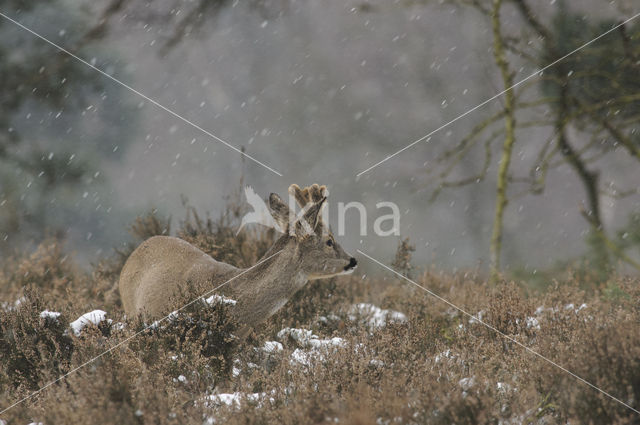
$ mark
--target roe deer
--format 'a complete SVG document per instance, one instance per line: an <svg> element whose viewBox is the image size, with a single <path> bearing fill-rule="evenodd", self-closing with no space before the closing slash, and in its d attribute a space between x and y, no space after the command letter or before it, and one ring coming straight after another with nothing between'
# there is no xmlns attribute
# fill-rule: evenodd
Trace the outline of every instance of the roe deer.
<svg viewBox="0 0 640 425"><path fill-rule="evenodd" d="M272 316L309 280L324 278L351 273L357 265L357 261L339 246L326 225L322 222L321 211L328 193L325 186L313 185L302 190L296 184L289 186L289 192L303 209L299 219L277 194L272 193L269 198L269 209L272 217L284 232L263 257L263 262L252 268L242 269L218 261L184 240L165 236L155 236L142 243L127 259L120 276L119 289L125 313L130 317L142 315L146 318L157 318L171 311L173 299L190 288L206 288L210 290L234 277L239 276L218 292L236 300L237 304L231 309L241 327L241 333Z"/></svg>

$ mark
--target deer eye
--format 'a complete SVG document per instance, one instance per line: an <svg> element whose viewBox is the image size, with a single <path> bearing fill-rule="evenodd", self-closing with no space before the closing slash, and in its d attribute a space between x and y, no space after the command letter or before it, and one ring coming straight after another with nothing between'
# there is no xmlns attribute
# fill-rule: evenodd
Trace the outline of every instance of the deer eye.
<svg viewBox="0 0 640 425"><path fill-rule="evenodd" d="M328 245L326 246L332 247L333 245L333 241L330 239L328 239L326 243Z"/></svg>

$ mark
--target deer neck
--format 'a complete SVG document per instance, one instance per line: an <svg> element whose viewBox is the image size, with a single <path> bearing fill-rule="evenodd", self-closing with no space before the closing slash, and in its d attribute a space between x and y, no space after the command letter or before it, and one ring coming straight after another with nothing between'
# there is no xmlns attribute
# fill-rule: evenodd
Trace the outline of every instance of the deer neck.
<svg viewBox="0 0 640 425"><path fill-rule="evenodd" d="M284 293L295 292L303 286L308 279L301 269L301 264L299 260L299 249L297 245L289 240L278 240L257 263L257 266L253 266L243 270L244 272L237 287L243 291L255 292L257 289L261 292L267 291L276 292L280 294Z"/></svg>
<svg viewBox="0 0 640 425"><path fill-rule="evenodd" d="M308 281L308 277L302 271L300 264L298 247L295 243L278 241L255 266L243 270L243 274L235 281L229 282L229 292L238 302L236 309L241 319L248 324L255 324L274 314Z"/></svg>

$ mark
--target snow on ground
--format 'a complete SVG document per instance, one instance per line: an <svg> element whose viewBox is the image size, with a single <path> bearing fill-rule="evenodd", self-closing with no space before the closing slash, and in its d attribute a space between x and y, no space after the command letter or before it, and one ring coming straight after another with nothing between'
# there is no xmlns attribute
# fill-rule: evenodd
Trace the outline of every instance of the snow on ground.
<svg viewBox="0 0 640 425"><path fill-rule="evenodd" d="M243 370L235 366L233 366L232 371L232 376L235 377L239 376L242 371Z"/></svg>
<svg viewBox="0 0 640 425"><path fill-rule="evenodd" d="M339 347L344 346L345 342L342 338L336 337L328 339L321 339L311 331L306 329L290 328L285 328L277 333L278 340L285 340L289 337L293 339L296 343L304 348L311 348L318 349L316 348Z"/></svg>
<svg viewBox="0 0 640 425"><path fill-rule="evenodd" d="M206 302L210 305L220 304L231 305L236 305L237 301L220 295L215 294L210 297L205 299Z"/></svg>
<svg viewBox="0 0 640 425"><path fill-rule="evenodd" d="M540 330L540 328L539 321L534 317L527 317L526 322L527 329L528 328L532 328L536 330Z"/></svg>
<svg viewBox="0 0 640 425"><path fill-rule="evenodd" d="M438 363L442 361L444 359L454 359L458 356L457 355L453 353L449 348L441 353L436 355L434 359L435 362Z"/></svg>
<svg viewBox="0 0 640 425"><path fill-rule="evenodd" d="M124 329L126 325L124 323L118 322L113 323L111 319L106 319L106 312L99 310L95 310L81 316L75 321L68 324L77 337L85 327L90 324L98 325L100 323L106 320L111 326L112 330L120 330ZM58 312L45 310L40 313L40 317L46 320L58 320L61 314Z"/></svg>
<svg viewBox="0 0 640 425"><path fill-rule="evenodd" d="M577 308L576 309L573 303L572 303L570 304L565 305L564 309L567 310L574 310L575 313L578 313L585 308L587 308L587 304L584 303L582 304Z"/></svg>
<svg viewBox="0 0 640 425"><path fill-rule="evenodd" d="M313 362L322 361L337 349L347 346L346 342L343 338L337 337L323 339L314 334L312 330L286 327L278 332L277 337L282 342L293 340L298 347L291 354L290 359L291 363L306 366L311 366ZM406 322L407 318L403 313L391 310L382 309L372 304L362 303L353 305L349 311L349 321L362 322L371 330L383 327L392 322L399 323ZM262 348L263 352L272 353L283 350L282 343L275 341L267 341ZM373 366L380 366L380 363L374 362Z"/></svg>
<svg viewBox="0 0 640 425"><path fill-rule="evenodd" d="M148 330L149 329L156 330L160 328L161 326L160 324L166 320L168 320L171 322L175 321L179 316L179 311L175 310L163 318L160 319L155 321L149 325L147 325Z"/></svg>
<svg viewBox="0 0 640 425"><path fill-rule="evenodd" d="M530 329L541 330L540 322L545 312L556 313L560 310L556 308L551 307L547 308L540 306L535 309L534 316L530 316L526 318L526 327ZM587 304L583 303L578 307L576 308L574 303L569 303L564 306L563 309L566 312L572 312L576 314L580 313L584 309L588 307ZM480 324L479 321L483 320L484 315L486 314L486 310L480 310L474 317L469 320L469 324ZM462 328L462 325L459 326Z"/></svg>
<svg viewBox="0 0 640 425"><path fill-rule="evenodd" d="M458 382L462 389L466 391L468 391L475 383L475 378L473 377L465 377L467 378L463 378Z"/></svg>
<svg viewBox="0 0 640 425"><path fill-rule="evenodd" d="M283 347L281 343L276 341L266 341L261 349L265 352L270 353L278 352L283 350Z"/></svg>
<svg viewBox="0 0 640 425"><path fill-rule="evenodd" d="M311 331L306 329L290 328L285 328L278 332L277 336L281 341L285 341L290 338L294 340L301 348L296 348L291 355L291 362L306 366L310 366L315 361L323 361L327 355L336 349L347 345L342 338L336 337L328 339L321 339Z"/></svg>
<svg viewBox="0 0 640 425"><path fill-rule="evenodd" d="M386 326L388 322L403 323L407 321L406 315L398 311L382 309L372 304L366 303L360 303L352 306L349 312L349 319L353 321L359 321L364 320L370 330L372 330Z"/></svg>
<svg viewBox="0 0 640 425"><path fill-rule="evenodd" d="M81 316L75 321L69 324L70 326L76 336L79 336L82 330L88 325L92 324L97 325L106 320L110 324L112 323L111 319L106 319L106 312L102 310L94 310Z"/></svg>
<svg viewBox="0 0 640 425"><path fill-rule="evenodd" d="M44 319L46 319L57 320L61 313L57 312L53 312L48 310L45 310L40 313L40 317Z"/></svg>
<svg viewBox="0 0 640 425"><path fill-rule="evenodd" d="M513 389L513 388L510 384L501 382L497 382L496 385L497 390L503 392L510 392L515 389ZM516 391L518 390L516 389L514 390Z"/></svg>
<svg viewBox="0 0 640 425"><path fill-rule="evenodd" d="M26 299L25 297L19 297L21 298L16 299L14 303L13 303L6 301L0 303L0 308L5 311L10 311L14 310L20 306Z"/></svg>
<svg viewBox="0 0 640 425"><path fill-rule="evenodd" d="M250 393L236 392L234 393L211 394L205 397L205 405L209 407L225 406L237 408L241 407L243 401L255 404L259 407L266 400L274 404L275 400L272 396L267 397L267 392L255 393ZM271 394L275 394L274 390Z"/></svg>
<svg viewBox="0 0 640 425"><path fill-rule="evenodd" d="M323 354L315 350L310 350L296 349L291 355L291 362L299 364L307 367L311 366L313 362L319 361L323 361L325 358Z"/></svg>
<svg viewBox="0 0 640 425"><path fill-rule="evenodd" d="M385 363L382 361L378 359L372 359L371 361L370 359L369 365L376 367L381 368L385 366Z"/></svg>
<svg viewBox="0 0 640 425"><path fill-rule="evenodd" d="M589 306L585 303L583 303L578 307L576 308L574 303L570 303L563 306L563 310L568 312L572 311L576 314L580 312ZM554 307L545 308L544 306L539 306L535 311L535 316L539 316L543 315L545 311L553 313L557 313L558 309Z"/></svg>

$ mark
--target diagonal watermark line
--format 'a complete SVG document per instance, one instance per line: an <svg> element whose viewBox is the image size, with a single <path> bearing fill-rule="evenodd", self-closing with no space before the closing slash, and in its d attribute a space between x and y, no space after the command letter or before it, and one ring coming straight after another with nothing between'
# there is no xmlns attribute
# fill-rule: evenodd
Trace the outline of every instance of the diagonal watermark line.
<svg viewBox="0 0 640 425"><path fill-rule="evenodd" d="M443 302L461 312L465 315L475 320L501 336L513 342L527 351L531 353L556 367L603 394L638 414L640 414L640 411L636 409L605 391L560 365L528 347L509 336L477 317L471 314L438 295L427 288L419 284L405 276L358 249L357 252L389 271L419 288Z"/></svg>
<svg viewBox="0 0 640 425"><path fill-rule="evenodd" d="M116 83L134 93L192 127L247 158L281 177L284 176L280 172L258 160L250 155L237 148L214 134L185 118L183 116L168 108L118 79L112 76L104 71L81 58L57 44L6 15L0 11L0 16L11 22L54 47L60 51L66 54L101 74Z"/></svg>
<svg viewBox="0 0 640 425"><path fill-rule="evenodd" d="M436 133L484 106L525 82L536 76L541 74L546 70L593 43L624 25L640 16L640 12L620 23L593 39L587 42L568 53L537 71L479 104L439 127L385 158L366 169L358 173L355 177L359 177L401 153L430 137Z"/></svg>
<svg viewBox="0 0 640 425"><path fill-rule="evenodd" d="M224 286L230 282L269 260L282 252L282 249L241 272L218 286L197 297L173 312L149 325L145 325L141 330L132 335L105 351L73 369L53 381L52 381L25 397L17 401L11 405L0 411L0 415L27 400L35 396L47 388L64 379L75 372L131 340L147 330L166 320L185 308L200 300Z"/></svg>

